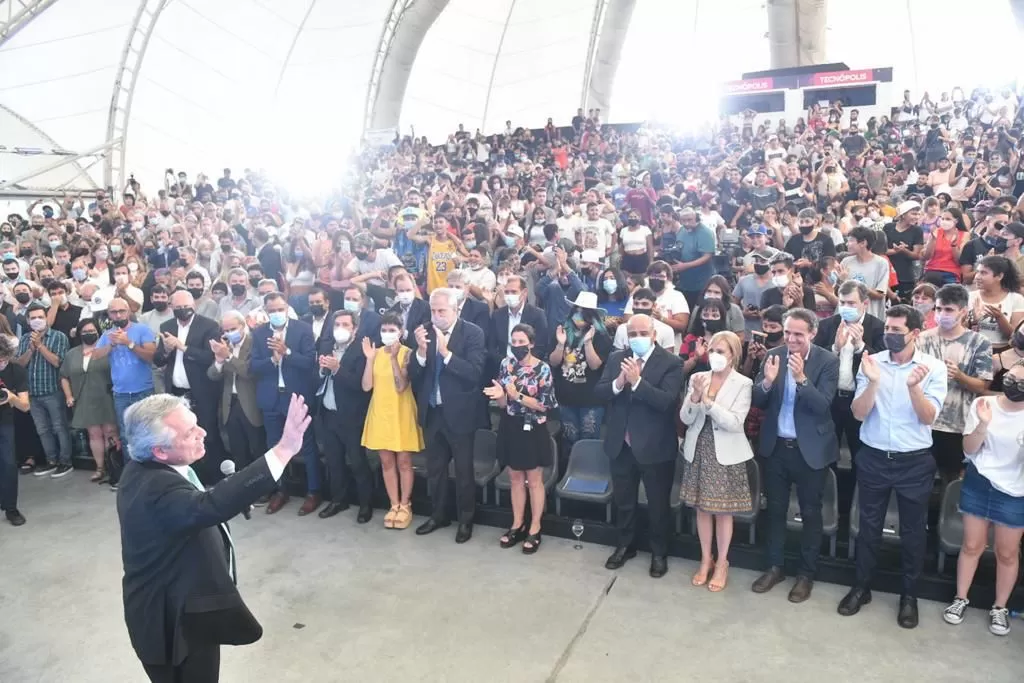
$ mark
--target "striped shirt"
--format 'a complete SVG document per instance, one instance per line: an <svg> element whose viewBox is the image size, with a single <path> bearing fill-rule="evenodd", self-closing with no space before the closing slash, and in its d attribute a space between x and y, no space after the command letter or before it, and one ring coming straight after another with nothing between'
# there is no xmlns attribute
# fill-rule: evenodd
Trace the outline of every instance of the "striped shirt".
<svg viewBox="0 0 1024 683"><path fill-rule="evenodd" d="M59 385L59 366L55 367L39 352L34 352L31 357L26 368L28 376L28 391L30 396L43 396L57 393ZM44 335L44 344L62 363L69 348L69 340L65 334L49 328ZM22 336L19 346L18 355L24 355L31 346L31 333L27 333Z"/></svg>

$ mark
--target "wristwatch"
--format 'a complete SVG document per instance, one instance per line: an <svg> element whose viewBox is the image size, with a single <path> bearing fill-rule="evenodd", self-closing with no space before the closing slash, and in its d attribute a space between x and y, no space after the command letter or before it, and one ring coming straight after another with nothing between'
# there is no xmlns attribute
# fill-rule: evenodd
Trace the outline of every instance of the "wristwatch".
<svg viewBox="0 0 1024 683"><path fill-rule="evenodd" d="M129 351L133 351L136 345L134 341L130 341L127 347Z"/></svg>
<svg viewBox="0 0 1024 683"><path fill-rule="evenodd" d="M797 386L802 387L806 386L808 384L808 380L805 376L804 379L800 381L795 382Z"/></svg>

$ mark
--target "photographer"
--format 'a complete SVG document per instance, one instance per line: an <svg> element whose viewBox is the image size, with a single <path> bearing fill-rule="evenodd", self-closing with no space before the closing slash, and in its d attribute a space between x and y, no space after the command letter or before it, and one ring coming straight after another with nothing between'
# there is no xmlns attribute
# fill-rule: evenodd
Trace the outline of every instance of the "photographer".
<svg viewBox="0 0 1024 683"><path fill-rule="evenodd" d="M14 336L0 335L0 507L5 513L7 520L14 526L22 526L26 520L17 508L18 484L19 475L16 460L13 417L12 409L16 408L24 413L29 411L27 372L21 365L11 362L17 351L18 341Z"/></svg>

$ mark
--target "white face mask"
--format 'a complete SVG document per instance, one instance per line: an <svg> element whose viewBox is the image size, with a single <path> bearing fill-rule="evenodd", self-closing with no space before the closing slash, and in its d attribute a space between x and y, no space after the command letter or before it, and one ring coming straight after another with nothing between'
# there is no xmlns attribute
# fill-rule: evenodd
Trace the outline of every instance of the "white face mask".
<svg viewBox="0 0 1024 683"><path fill-rule="evenodd" d="M346 328L336 327L333 331L333 335L336 342L340 344L347 343L351 338L352 334L351 330Z"/></svg>
<svg viewBox="0 0 1024 683"><path fill-rule="evenodd" d="M400 336L398 332L383 332L383 330L380 334L381 341L384 346L389 346L397 342Z"/></svg>
<svg viewBox="0 0 1024 683"><path fill-rule="evenodd" d="M505 294L505 300L509 308L517 308L520 303L520 294Z"/></svg>
<svg viewBox="0 0 1024 683"><path fill-rule="evenodd" d="M710 369L714 372L719 372L725 369L728 364L726 357L720 353L712 351L708 354Z"/></svg>
<svg viewBox="0 0 1024 683"><path fill-rule="evenodd" d="M396 300L403 305L410 305L415 298L415 293L412 291L404 291L396 293Z"/></svg>
<svg viewBox="0 0 1024 683"><path fill-rule="evenodd" d="M772 277L772 284L776 287L780 288L784 288L788 286L790 282L789 276L785 274L777 275Z"/></svg>

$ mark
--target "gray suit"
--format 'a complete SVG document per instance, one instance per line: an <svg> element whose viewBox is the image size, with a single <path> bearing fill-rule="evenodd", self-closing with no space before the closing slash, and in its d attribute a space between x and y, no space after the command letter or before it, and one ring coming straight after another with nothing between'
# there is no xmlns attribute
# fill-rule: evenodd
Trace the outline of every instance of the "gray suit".
<svg viewBox="0 0 1024 683"><path fill-rule="evenodd" d="M266 451L266 438L263 426L263 415L256 402L256 376L250 374L249 367L254 337L248 330L240 345L237 358L232 355L219 369L214 362L207 371L208 377L215 381L223 380L219 410L220 420L226 431L231 455L236 461L239 468L259 458Z"/></svg>

